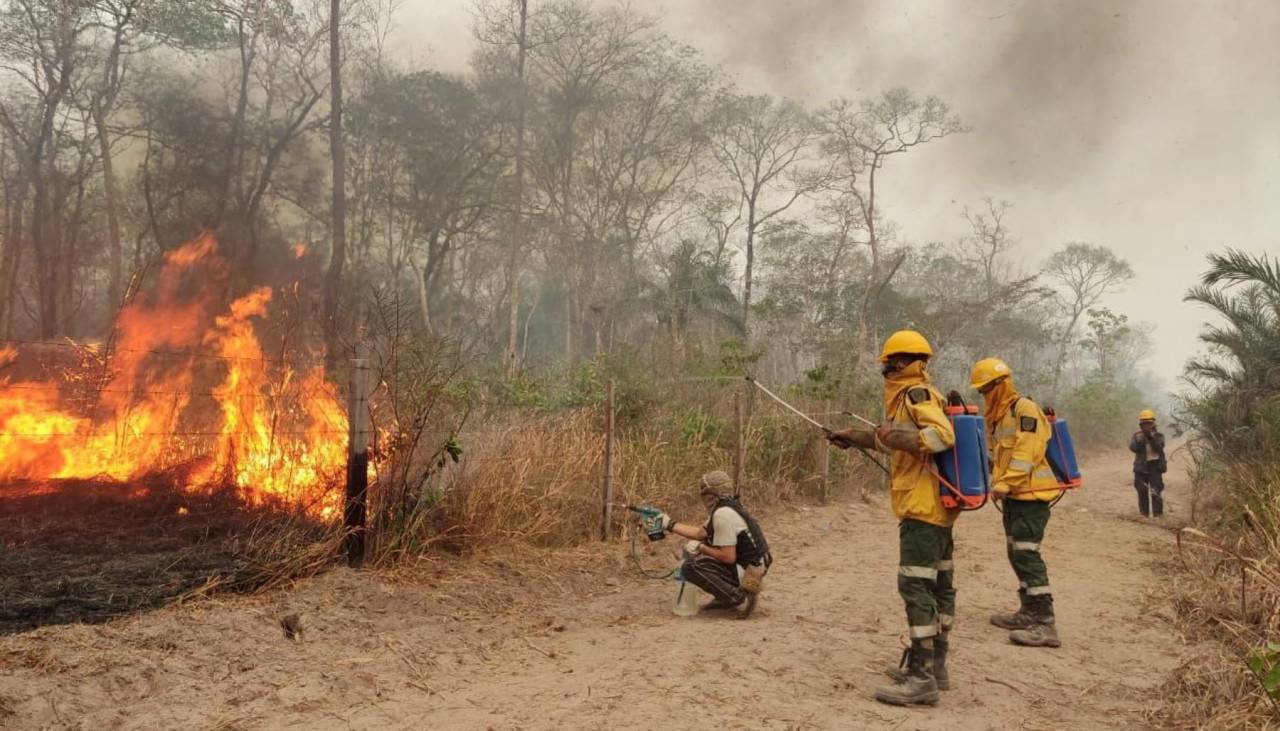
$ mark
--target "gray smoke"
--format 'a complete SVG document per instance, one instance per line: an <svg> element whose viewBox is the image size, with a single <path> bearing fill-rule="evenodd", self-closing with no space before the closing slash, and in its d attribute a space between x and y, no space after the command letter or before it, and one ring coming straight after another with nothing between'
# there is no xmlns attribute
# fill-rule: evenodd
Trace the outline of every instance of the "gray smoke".
<svg viewBox="0 0 1280 731"><path fill-rule="evenodd" d="M1280 2L1233 0L1205 3L1182 0L987 0L905 3L858 0L630 0L638 11L665 14L664 28L724 67L747 90L791 97L815 106L838 96L865 99L897 85L945 98L974 129L969 135L936 143L894 162L885 175L885 209L909 241L943 240L965 233L960 209L989 195L1016 203L1008 222L1022 242L1023 267L1030 270L1066 240L1106 244L1131 261L1139 275L1128 291L1108 304L1156 327L1151 365L1171 386L1184 361L1197 350L1196 335L1205 314L1181 302L1182 293L1196 281L1207 253L1231 244L1254 251L1279 251L1280 208L1273 204L1280 187L1280 42ZM400 42L421 60L455 69L466 63L466 1L405 4Z"/></svg>

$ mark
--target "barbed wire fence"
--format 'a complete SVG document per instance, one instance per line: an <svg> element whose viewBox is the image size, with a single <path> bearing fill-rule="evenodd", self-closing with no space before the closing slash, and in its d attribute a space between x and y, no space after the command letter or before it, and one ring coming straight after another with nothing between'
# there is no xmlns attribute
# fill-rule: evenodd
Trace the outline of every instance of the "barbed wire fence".
<svg viewBox="0 0 1280 731"><path fill-rule="evenodd" d="M336 475L345 472L330 488L342 494L342 523L348 535L346 553L349 564L359 566L365 558L370 454L378 455L378 431L370 420L374 370L366 353L358 352L351 364L346 393L324 379L304 385L296 375L325 364L322 358L247 356L192 350L141 349L120 346L98 349L71 342L0 339L0 395L46 399L39 404L83 408L83 421L71 430L16 428L12 419L0 424L0 455L17 440L39 441L112 439L121 450L137 439L182 443L172 456L190 459L202 446L211 450L213 440L227 436L226 429L207 426L229 408L240 416L256 413L268 420L271 440L345 439L346 464L331 465ZM697 445L714 441L739 490L753 478L753 471L775 473L765 462L779 446L760 435L761 422L789 423L805 442L808 456L798 483L821 501L830 498L833 456L823 433L803 423L767 399L757 398L754 387L741 376L712 375L664 379L657 384L667 421L663 427ZM597 413L599 454L591 459L590 468L599 472L598 537L609 539L618 521L619 484L635 486L653 472L619 450L619 411L630 407L619 400L616 380L604 383L604 397L587 410ZM96 376L64 381L5 381L5 349L60 349L93 359L101 370ZM251 377L223 388L172 386L161 377L156 385L119 383L111 360L123 354L142 359L158 373L185 368L243 365ZM463 471L483 465L519 464L531 458L510 455L463 449L456 468ZM513 426L445 430L449 439L468 445L511 437ZM827 401L790 394L798 408L817 421L839 420L844 414ZM140 403L168 412L162 428L150 421L145 429L131 429L127 412ZM324 422L297 429L297 416L322 417ZM540 455L548 464L567 459L562 453ZM189 374L184 384L208 381ZM284 455L269 454L267 459L283 459Z"/></svg>

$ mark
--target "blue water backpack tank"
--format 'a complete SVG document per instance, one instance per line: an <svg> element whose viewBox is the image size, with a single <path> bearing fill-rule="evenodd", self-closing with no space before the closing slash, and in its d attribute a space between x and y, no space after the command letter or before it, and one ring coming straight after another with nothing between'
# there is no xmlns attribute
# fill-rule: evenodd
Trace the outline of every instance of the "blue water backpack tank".
<svg viewBox="0 0 1280 731"><path fill-rule="evenodd" d="M949 508L978 509L986 503L990 489L990 467L984 418L977 414L976 406L947 406L945 411L953 426L955 437L955 446L934 456L941 482L940 490L943 506Z"/></svg>
<svg viewBox="0 0 1280 731"><path fill-rule="evenodd" d="M1079 467L1068 425L1066 418L1059 418L1052 409L1046 409L1045 414L1051 428L1051 437L1046 448L1046 457L1061 489L1072 489L1082 486L1082 474Z"/></svg>

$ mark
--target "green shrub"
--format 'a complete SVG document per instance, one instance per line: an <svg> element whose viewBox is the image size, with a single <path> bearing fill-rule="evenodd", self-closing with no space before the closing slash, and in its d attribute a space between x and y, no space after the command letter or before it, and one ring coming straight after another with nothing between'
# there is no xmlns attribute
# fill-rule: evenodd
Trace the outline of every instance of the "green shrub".
<svg viewBox="0 0 1280 731"><path fill-rule="evenodd" d="M1069 418L1073 439L1077 446L1088 448L1112 446L1124 447L1136 426L1138 412L1146 406L1146 399L1139 389L1128 383L1118 384L1101 377L1089 380L1068 394L1059 411L1065 417Z"/></svg>

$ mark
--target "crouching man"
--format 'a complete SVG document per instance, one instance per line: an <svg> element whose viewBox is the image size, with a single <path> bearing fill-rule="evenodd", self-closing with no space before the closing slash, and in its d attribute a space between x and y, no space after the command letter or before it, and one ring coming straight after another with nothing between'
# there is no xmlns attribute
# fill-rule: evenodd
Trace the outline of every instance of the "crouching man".
<svg viewBox="0 0 1280 731"><path fill-rule="evenodd" d="M683 565L684 579L715 597L704 609L733 609L740 620L749 617L755 608L763 577L771 564L772 558L764 535L759 526L735 495L730 477L723 470L704 474L699 481L699 495L709 512L709 518L705 525L699 526L675 522L664 515L663 523L667 531L688 539L685 550L689 557ZM743 573L740 579L739 566Z"/></svg>

